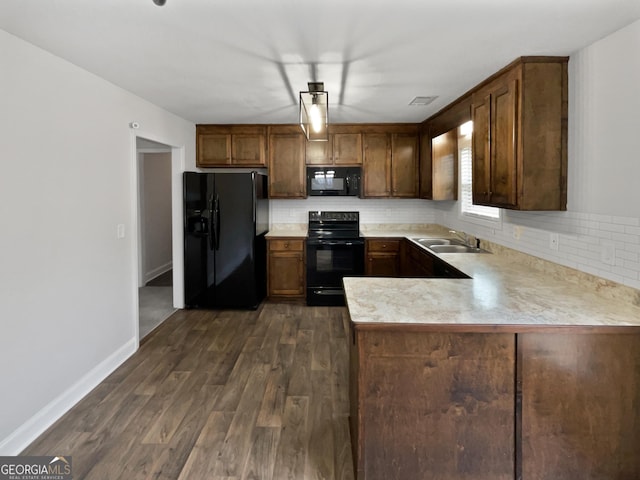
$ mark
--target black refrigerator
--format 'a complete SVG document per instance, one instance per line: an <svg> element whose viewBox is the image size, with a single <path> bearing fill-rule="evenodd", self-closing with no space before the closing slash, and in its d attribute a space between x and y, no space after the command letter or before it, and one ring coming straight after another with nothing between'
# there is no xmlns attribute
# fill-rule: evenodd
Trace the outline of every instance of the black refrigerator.
<svg viewBox="0 0 640 480"><path fill-rule="evenodd" d="M184 279L186 308L231 308L256 309L266 295L266 235L269 224L269 212L266 175L255 172L239 173L206 173L184 172Z"/></svg>

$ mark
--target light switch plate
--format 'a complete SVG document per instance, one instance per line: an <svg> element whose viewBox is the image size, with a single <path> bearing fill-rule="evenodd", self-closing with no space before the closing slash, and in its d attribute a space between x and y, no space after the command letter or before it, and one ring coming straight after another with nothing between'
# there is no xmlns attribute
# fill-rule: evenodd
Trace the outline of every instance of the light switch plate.
<svg viewBox="0 0 640 480"><path fill-rule="evenodd" d="M117 239L121 239L125 238L125 225L123 224L118 224L117 227Z"/></svg>

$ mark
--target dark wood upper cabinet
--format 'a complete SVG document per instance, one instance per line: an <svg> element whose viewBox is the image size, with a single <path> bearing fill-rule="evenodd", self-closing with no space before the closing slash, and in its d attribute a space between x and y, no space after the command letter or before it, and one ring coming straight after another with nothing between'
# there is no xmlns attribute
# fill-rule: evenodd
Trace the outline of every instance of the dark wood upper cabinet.
<svg viewBox="0 0 640 480"><path fill-rule="evenodd" d="M266 167L266 126L260 125L196 125L196 166L201 167L223 167L227 166Z"/></svg>
<svg viewBox="0 0 640 480"><path fill-rule="evenodd" d="M269 198L306 198L306 168L304 160L306 139L300 130L299 126L276 126L270 127L269 138Z"/></svg>
<svg viewBox="0 0 640 480"><path fill-rule="evenodd" d="M431 148L431 138L428 126L422 126L420 134L419 145L419 197L423 199L433 199L433 182Z"/></svg>
<svg viewBox="0 0 640 480"><path fill-rule="evenodd" d="M305 151L305 163L308 165L329 165L333 164L333 156L332 139L330 135L329 141L320 141L306 142Z"/></svg>
<svg viewBox="0 0 640 480"><path fill-rule="evenodd" d="M472 143L473 167L473 204L521 210L566 210L567 188L567 134L568 98L567 57L521 57L460 97L421 124L331 124L328 142L307 142L297 125L196 125L197 144L196 163L198 167L239 166L265 167L268 159L271 198L306 198L305 165L363 165L363 198L421 198L435 200L456 200L458 195L458 161L456 128L471 119L474 123ZM442 144L432 141L444 133Z"/></svg>
<svg viewBox="0 0 640 480"><path fill-rule="evenodd" d="M382 126L375 131L363 132L363 155L364 197L394 197L417 198L419 181L418 174L418 134L416 125L409 127L401 125Z"/></svg>
<svg viewBox="0 0 640 480"><path fill-rule="evenodd" d="M468 93L444 108L421 124L420 147L420 198L435 200L458 200L458 181L459 165L457 135L459 126L471 120L471 94Z"/></svg>
<svg viewBox="0 0 640 480"><path fill-rule="evenodd" d="M418 198L418 136L415 134L394 133L391 138L391 181L392 189L391 196L395 197Z"/></svg>
<svg viewBox="0 0 640 480"><path fill-rule="evenodd" d="M346 125L335 125L329 127L329 140L326 142L306 142L306 165L362 165L362 134L358 131L353 131L360 128Z"/></svg>
<svg viewBox="0 0 640 480"><path fill-rule="evenodd" d="M473 200L475 204L522 210L566 210L567 174L567 57L522 57L481 84L472 94L472 118L474 123L473 144Z"/></svg>
<svg viewBox="0 0 640 480"><path fill-rule="evenodd" d="M483 97L476 95L472 107L473 128L472 143L472 166L473 204L486 204L489 200L489 192L491 191L490 140L490 110L491 98L487 94Z"/></svg>
<svg viewBox="0 0 640 480"><path fill-rule="evenodd" d="M391 194L391 136L385 133L365 133L363 137L364 167L363 196L368 197L389 197Z"/></svg>
<svg viewBox="0 0 640 480"><path fill-rule="evenodd" d="M432 200L456 200L458 196L458 187L457 183L458 175L458 129L455 128L432 139L431 140L432 184Z"/></svg>

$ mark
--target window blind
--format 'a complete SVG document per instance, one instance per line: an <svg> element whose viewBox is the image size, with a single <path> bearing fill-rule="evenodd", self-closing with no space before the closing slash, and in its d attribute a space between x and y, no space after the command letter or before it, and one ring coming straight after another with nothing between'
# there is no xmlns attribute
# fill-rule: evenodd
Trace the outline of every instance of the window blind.
<svg viewBox="0 0 640 480"><path fill-rule="evenodd" d="M500 210L497 208L477 205L473 205L472 196L472 149L470 135L460 135L458 143L459 147L461 195L461 213L477 216L489 219L500 219Z"/></svg>

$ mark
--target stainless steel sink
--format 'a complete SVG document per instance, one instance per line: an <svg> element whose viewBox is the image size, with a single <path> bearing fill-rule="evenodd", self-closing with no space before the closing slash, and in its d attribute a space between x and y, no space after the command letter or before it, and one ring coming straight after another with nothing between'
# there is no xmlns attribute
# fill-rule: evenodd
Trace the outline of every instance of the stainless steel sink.
<svg viewBox="0 0 640 480"><path fill-rule="evenodd" d="M428 247L439 245L444 246L455 245L459 245L464 246L463 242L457 239L433 238L415 238L411 239L423 246Z"/></svg>
<svg viewBox="0 0 640 480"><path fill-rule="evenodd" d="M432 245L428 247L431 250L436 253L488 253L487 251L482 249L465 245L460 244L452 245L441 245Z"/></svg>

